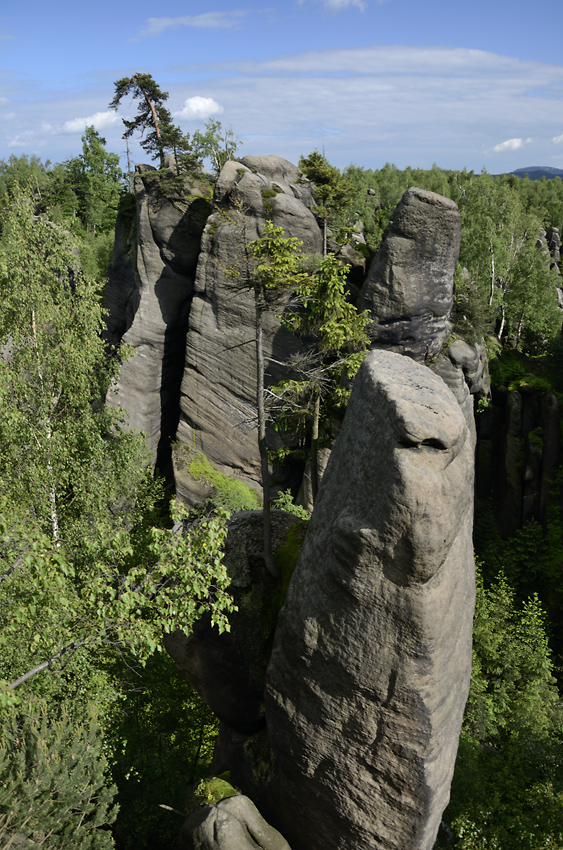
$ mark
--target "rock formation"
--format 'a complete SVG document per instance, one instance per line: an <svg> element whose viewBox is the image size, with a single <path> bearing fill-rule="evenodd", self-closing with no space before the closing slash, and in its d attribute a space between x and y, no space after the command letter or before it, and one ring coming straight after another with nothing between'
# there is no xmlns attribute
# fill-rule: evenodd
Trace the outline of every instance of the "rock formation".
<svg viewBox="0 0 563 850"><path fill-rule="evenodd" d="M200 809L195 817L190 819L182 831L179 844L179 850L290 850L289 846L282 836L265 821L250 799L242 795L236 795L220 801L217 805L210 805Z"/></svg>
<svg viewBox="0 0 563 850"><path fill-rule="evenodd" d="M169 184L167 192L154 167L138 165L134 183L136 208L119 214L116 229L116 240L106 293L106 306L108 310L107 337L112 344L129 344L135 355L123 363L115 391L110 396L110 402L121 406L128 412L131 426L147 435L148 445L163 471L169 464L171 438L175 435L178 418L177 400L184 361L186 335L202 232L210 210L210 202L186 182L180 185Z"/></svg>
<svg viewBox="0 0 563 850"><path fill-rule="evenodd" d="M304 252L319 253L322 245L321 233L308 204L312 204L310 183L298 184L299 170L279 157L251 157L224 166L217 184L214 198L220 208L209 217L203 236L187 338L184 376L181 387L180 416L177 438L180 444L204 453L215 467L255 488L260 480L260 465L256 435L255 307L252 292L241 288L236 274L245 272L245 245L257 237L268 213L275 225L283 227L287 235L302 240ZM272 313L265 316L265 357L269 362L268 377L275 384L284 374L281 364L296 347L296 339L281 327L278 318ZM175 479L178 493L188 504L197 501L198 493L191 478L176 464ZM282 444L272 428L269 437L272 447Z"/></svg>
<svg viewBox="0 0 563 850"><path fill-rule="evenodd" d="M561 457L560 409L556 394L531 388L510 391L505 387L499 387L493 393L491 407L479 415L477 435L476 491L478 498L485 500L495 494L498 509L497 520L501 537L511 536L528 521L533 519L545 525L548 520L547 510L549 497L554 488Z"/></svg>
<svg viewBox="0 0 563 850"><path fill-rule="evenodd" d="M376 350L367 357L357 376L341 433L336 441L276 632L266 683L266 723L276 762L266 793L282 832L295 850L431 850L447 802L470 675L474 582L472 544L473 446L459 404L440 378L408 358Z"/></svg>
<svg viewBox="0 0 563 850"><path fill-rule="evenodd" d="M374 318L371 334L373 347L382 348L406 355L433 368L446 382L462 407L468 426L473 430L473 397L490 396L486 353L483 344L470 344L458 339L448 346L448 338L452 330L453 289L454 273L459 253L461 230L460 216L456 204L449 199L434 193L410 187L403 196L395 211L371 266L359 297L358 306L371 312Z"/></svg>
<svg viewBox="0 0 563 850"><path fill-rule="evenodd" d="M375 320L371 333L374 344L412 357L423 362L437 354L452 328L450 321L452 306L453 278L460 247L460 216L456 205L453 201L432 192L411 188L403 196L393 215L360 294L358 306L371 312Z"/></svg>
<svg viewBox="0 0 563 850"><path fill-rule="evenodd" d="M268 216L289 235L302 241L305 252L319 253L323 238L312 211L312 187L295 166L280 157L246 157L240 162L227 162L215 184L214 213L204 187L162 178L151 166L138 166L134 184L136 209L122 212L118 219L115 252L106 292L109 342L130 344L134 356L124 363L112 401L128 411L131 426L146 433L151 451L161 470L170 470L170 444L176 439L184 449L175 460L176 490L187 504L196 504L206 495L206 488L187 474L186 454L203 452L215 467L259 490L260 484L259 460L255 429L255 395L254 308L252 292L242 289L235 275L245 271L245 246L259 235L260 227ZM280 363L297 344L272 313L265 321L265 354L272 362L267 377L274 383L281 379ZM272 428L271 443L280 442Z"/></svg>

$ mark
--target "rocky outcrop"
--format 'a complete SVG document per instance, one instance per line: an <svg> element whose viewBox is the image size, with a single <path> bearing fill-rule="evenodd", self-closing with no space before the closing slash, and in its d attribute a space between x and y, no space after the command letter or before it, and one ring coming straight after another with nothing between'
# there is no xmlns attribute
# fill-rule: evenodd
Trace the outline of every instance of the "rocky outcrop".
<svg viewBox="0 0 563 850"><path fill-rule="evenodd" d="M191 185L168 172L156 172L151 166L138 166L135 181L135 205L118 217L115 253L107 285L108 339L113 344L128 343L134 354L123 365L111 402L126 408L132 427L145 432L155 463L165 472L180 498L191 506L209 497L209 484L190 475L190 460L203 453L216 469L260 491L261 479L256 433L255 305L248 283L247 248L268 218L302 243L303 252L319 254L323 239L313 212L313 188L295 165L277 156L247 156L240 162L227 162L216 182L212 207L204 186ZM373 314L373 346L391 349L433 366L450 386L471 422L472 394L488 394L484 350L460 342L439 353L450 331L454 269L459 246L459 216L455 203L432 193L410 188L399 204L361 290L359 305ZM276 383L288 374L284 363L300 343L281 326L277 315L284 303L265 317L265 352L268 383ZM287 465L273 470L273 488L299 490L303 469ZM350 245L342 250L342 258L352 263L351 288L362 283L364 257ZM283 447L281 436L270 426L267 440L272 449Z"/></svg>
<svg viewBox="0 0 563 850"><path fill-rule="evenodd" d="M135 207L124 211L118 217L114 255L106 288L107 338L111 344L126 344L132 347L134 355L123 363L117 383L109 397L110 403L122 406L127 411L131 427L146 434L149 447L163 472L170 463L170 443L176 431L178 416L177 402L185 355L185 343L202 231L210 211L210 201L201 195L201 190L184 182L165 180L150 166L138 166L134 181Z"/></svg>
<svg viewBox="0 0 563 850"><path fill-rule="evenodd" d="M460 248L460 217L456 204L451 200L431 192L410 187L403 196L393 215L360 294L358 305L361 310L368 309L374 318L371 334L373 345L408 355L422 363L437 355L452 329L450 319L453 303L453 279Z"/></svg>
<svg viewBox="0 0 563 850"><path fill-rule="evenodd" d="M226 163L217 182L214 199L219 209L210 216L204 231L186 342L185 368L181 386L180 415L177 437L179 443L205 454L215 467L257 489L260 482L260 463L256 435L256 390L255 309L253 293L246 284L246 246L259 235L260 226L269 218L289 236L301 240L303 252L320 253L322 242L321 232L308 205L312 203L310 184L298 182L300 172L292 164L278 157L253 157L234 163ZM267 379L276 384L284 374L283 364L297 345L295 338L281 327L275 312L265 315L265 357L268 362ZM175 469L176 488L182 499L189 504L199 500L197 484L177 465ZM272 427L268 436L271 447L281 446L281 440ZM274 476L273 485L288 486L287 477L278 479Z"/></svg>
<svg viewBox="0 0 563 850"><path fill-rule="evenodd" d="M418 362L425 363L442 377L454 394L463 410L469 428L474 433L473 397L490 396L487 360L484 344L470 344L460 339L448 343L452 328L453 293L454 273L459 253L461 228L459 213L455 202L432 192L411 188L403 196L393 215L360 294L358 306L371 312L375 320L370 330L372 347L385 349L410 356Z"/></svg>
<svg viewBox="0 0 563 850"><path fill-rule="evenodd" d="M266 719L276 762L265 792L283 834L295 850L431 850L447 802L470 675L474 581L472 548L473 446L458 402L438 376L407 358L376 350L367 357L355 381L343 427L334 447L280 619L266 679Z"/></svg>
<svg viewBox="0 0 563 850"><path fill-rule="evenodd" d="M290 850L289 846L282 836L264 820L255 806L249 798L242 795L236 795L220 801L217 805L206 806L198 811L196 816L188 821L182 831L179 844L179 850Z"/></svg>
<svg viewBox="0 0 563 850"><path fill-rule="evenodd" d="M559 267L561 256L560 250L561 248L561 241L559 228L555 227L549 227L546 232L547 245L551 258L550 268L555 270L558 275L560 275L560 267Z"/></svg>
<svg viewBox="0 0 563 850"><path fill-rule="evenodd" d="M240 162L227 162L215 184L213 215L208 186L193 186L167 172L156 172L151 166L138 166L135 178L135 207L121 212L117 225L115 252L106 292L106 306L109 311L107 337L112 344L128 343L134 355L124 363L109 403L121 405L128 413L131 427L145 432L153 457L161 470L171 472L171 443L177 439L186 450L174 465L176 492L187 504L197 504L207 493L205 486L190 477L185 453L203 453L218 470L260 489L260 468L256 436L255 310L252 291L243 282L247 276L247 245L257 237L267 217L303 243L303 251L315 254L321 250L322 236L312 211L312 186L294 165L279 157L247 157ZM265 356L270 362L267 379L275 384L283 375L282 363L297 344L273 312L265 317ZM280 485L291 484L291 471L281 473ZM272 428L269 438L273 447L281 442Z"/></svg>
<svg viewBox="0 0 563 850"><path fill-rule="evenodd" d="M466 422L474 440L476 439L474 410L474 399L488 398L491 392L486 351L483 343L469 343L461 339L456 339L442 350L430 367L443 379L456 398L464 414Z"/></svg>

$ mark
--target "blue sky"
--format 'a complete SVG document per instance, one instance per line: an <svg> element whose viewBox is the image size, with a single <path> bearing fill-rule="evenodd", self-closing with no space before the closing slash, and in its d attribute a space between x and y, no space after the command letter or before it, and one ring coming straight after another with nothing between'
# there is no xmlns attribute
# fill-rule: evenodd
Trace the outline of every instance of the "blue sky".
<svg viewBox="0 0 563 850"><path fill-rule="evenodd" d="M183 129L191 133L212 116L233 129L242 141L241 154L278 154L294 162L315 148L323 150L330 161L341 168L351 163L377 169L389 161L399 166L487 169L491 174L539 164L563 168L563 71L560 9L528 0L300 0L252 2L223 0L177 0L74 3L28 1L6 4L0 11L0 158L27 153L57 162L81 153L81 136L87 123L98 127L110 149L124 156L121 119L134 111L133 103L117 113L108 111L115 80L138 71L151 74L170 95L168 106ZM132 161L147 161L147 156L133 143Z"/></svg>

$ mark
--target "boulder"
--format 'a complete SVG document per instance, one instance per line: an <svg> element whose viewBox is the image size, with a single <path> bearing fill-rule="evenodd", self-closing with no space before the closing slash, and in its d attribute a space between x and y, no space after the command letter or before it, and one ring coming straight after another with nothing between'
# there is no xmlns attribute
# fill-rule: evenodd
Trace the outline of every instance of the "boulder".
<svg viewBox="0 0 563 850"><path fill-rule="evenodd" d="M471 635L475 593L472 539L473 499L473 444L458 402L439 376L407 357L378 350L370 352L357 375L341 432L336 440L277 628L266 680L266 721L275 761L263 793L278 827L296 850L427 850L433 847L443 810L447 804L471 670Z"/></svg>
<svg viewBox="0 0 563 850"><path fill-rule="evenodd" d="M207 806L199 810L194 818L190 818L182 830L178 850L291 850L284 838L264 820L255 806L249 798L242 795L236 795L220 801L217 805Z"/></svg>
<svg viewBox="0 0 563 850"><path fill-rule="evenodd" d="M358 305L361 310L368 309L374 318L371 334L374 345L408 355L423 363L437 354L451 330L450 316L453 304L453 278L460 248L460 217L456 204L451 200L434 193L410 187L403 196L393 215L360 294Z"/></svg>

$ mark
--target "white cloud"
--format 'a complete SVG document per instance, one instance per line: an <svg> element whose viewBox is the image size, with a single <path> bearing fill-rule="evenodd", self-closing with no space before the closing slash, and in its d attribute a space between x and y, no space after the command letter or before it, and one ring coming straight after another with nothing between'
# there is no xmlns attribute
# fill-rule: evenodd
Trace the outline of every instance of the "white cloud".
<svg viewBox="0 0 563 850"><path fill-rule="evenodd" d="M505 141L493 147L494 152L498 153L517 150L523 146L523 144L530 144L533 140L532 138L528 138L524 140L520 138L513 138Z"/></svg>
<svg viewBox="0 0 563 850"><path fill-rule="evenodd" d="M5 106L9 103L10 103L10 100L8 98L4 97L0 97L0 107Z"/></svg>
<svg viewBox="0 0 563 850"><path fill-rule="evenodd" d="M120 120L119 116L113 111L108 111L104 112L99 112L84 118L81 117L65 121L62 126L62 133L83 133L87 126L94 126L96 130L100 130L115 124Z"/></svg>
<svg viewBox="0 0 563 850"><path fill-rule="evenodd" d="M211 97L194 96L185 100L184 106L182 110L173 113L175 118L186 119L197 119L202 120L221 113L224 111L222 106Z"/></svg>
<svg viewBox="0 0 563 850"><path fill-rule="evenodd" d="M322 0L324 8L333 11L338 11L352 7L356 7L363 11L367 8L367 3L362 0ZM381 5L392 0L375 0L376 5ZM303 5L307 0L298 0L298 5Z"/></svg>
<svg viewBox="0 0 563 850"><path fill-rule="evenodd" d="M362 11L364 11L366 7L366 3L361 0L324 0L324 4L325 8L336 11L354 6L358 7Z"/></svg>
<svg viewBox="0 0 563 850"><path fill-rule="evenodd" d="M562 143L563 141L563 134L556 136L552 138L553 143L558 144Z"/></svg>
<svg viewBox="0 0 563 850"><path fill-rule="evenodd" d="M190 16L152 18L148 19L145 26L137 35L136 39L155 37L167 30L186 27L224 29L238 26L247 12L242 10L234 10L229 12L211 12Z"/></svg>

